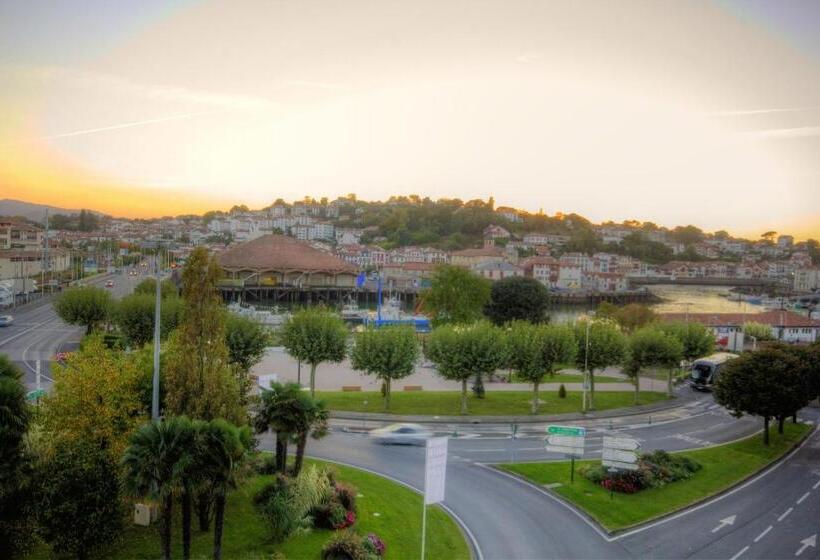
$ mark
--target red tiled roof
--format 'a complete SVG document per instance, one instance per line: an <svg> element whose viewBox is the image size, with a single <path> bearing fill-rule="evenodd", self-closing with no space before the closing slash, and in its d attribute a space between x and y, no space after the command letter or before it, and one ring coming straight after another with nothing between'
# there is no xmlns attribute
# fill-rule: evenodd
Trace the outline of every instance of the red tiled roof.
<svg viewBox="0 0 820 560"><path fill-rule="evenodd" d="M315 249L306 243L287 236L269 234L238 245L227 250L219 256L219 263L223 268L237 270L243 269L250 270L291 270L313 272L356 273L356 267L328 253Z"/></svg>
<svg viewBox="0 0 820 560"><path fill-rule="evenodd" d="M794 328L799 327L820 327L820 322L790 311L771 310L763 312L749 314L737 313L684 313L666 313L660 314L661 319L668 321L684 321L688 320L698 322L708 326L741 326L745 323L750 322L762 323L774 327Z"/></svg>
<svg viewBox="0 0 820 560"><path fill-rule="evenodd" d="M502 257L504 254L504 250L499 247L493 246L488 246L480 248L474 248L457 251L452 253L452 257L472 257L493 256Z"/></svg>

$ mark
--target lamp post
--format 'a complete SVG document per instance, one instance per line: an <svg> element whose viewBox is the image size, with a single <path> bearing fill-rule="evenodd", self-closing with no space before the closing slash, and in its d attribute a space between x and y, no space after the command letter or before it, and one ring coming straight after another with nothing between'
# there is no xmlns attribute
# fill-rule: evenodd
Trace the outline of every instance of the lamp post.
<svg viewBox="0 0 820 560"><path fill-rule="evenodd" d="M589 336L592 319L595 315L595 311L589 311L589 317L586 322L585 337L585 346L584 367L582 389L582 408L583 412L586 412L588 408L588 391L589 379L588 364L589 342Z"/></svg>
<svg viewBox="0 0 820 560"><path fill-rule="evenodd" d="M152 384L152 420L159 420L159 383L160 355L160 326L161 304L161 279L158 261L156 255L154 261L156 277L154 329L153 377Z"/></svg>

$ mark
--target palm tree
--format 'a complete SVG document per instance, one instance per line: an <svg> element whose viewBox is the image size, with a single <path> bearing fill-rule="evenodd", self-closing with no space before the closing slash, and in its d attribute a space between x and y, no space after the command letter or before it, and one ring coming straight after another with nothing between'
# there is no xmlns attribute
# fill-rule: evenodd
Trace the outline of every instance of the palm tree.
<svg viewBox="0 0 820 560"><path fill-rule="evenodd" d="M273 383L269 390L263 391L254 419L254 426L256 433L263 433L270 429L276 434L276 471L285 473L287 461L287 447L291 434L296 433L298 408L296 404L302 395L301 387L295 383Z"/></svg>
<svg viewBox="0 0 820 560"><path fill-rule="evenodd" d="M202 488L207 485L203 470L203 454L201 448L202 435L207 427L207 422L200 420L193 420L190 427L192 433L189 447L183 449L177 466L175 470L175 478L173 486L179 493L182 516L183 560L190 560L191 546L192 506L194 497L202 494Z"/></svg>
<svg viewBox="0 0 820 560"><path fill-rule="evenodd" d="M297 476L302 468L308 435L316 439L323 437L327 434L327 423L329 414L323 401L315 399L309 395L302 393L299 398L292 402L293 408L292 416L295 420L293 433L296 433L296 453L292 475Z"/></svg>
<svg viewBox="0 0 820 560"><path fill-rule="evenodd" d="M207 480L213 493L214 501L214 550L213 555L215 560L221 560L223 528L227 493L231 489L235 488L238 467L250 447L250 431L247 427L239 428L221 419L215 419L204 425L199 433L198 451L202 454L198 462L202 472L203 478Z"/></svg>
<svg viewBox="0 0 820 560"><path fill-rule="evenodd" d="M25 387L21 382L22 374L5 355L0 355L0 489L17 471L17 467L21 464L25 436L31 415L26 399Z"/></svg>
<svg viewBox="0 0 820 560"><path fill-rule="evenodd" d="M194 443L192 424L186 417L173 417L165 421L156 421L143 425L131 438L123 459L126 486L135 496L151 496L161 502L162 522L160 530L163 558L167 560L171 559L171 538L174 495L179 492L179 485L183 472L188 469L188 460L185 456L190 453Z"/></svg>

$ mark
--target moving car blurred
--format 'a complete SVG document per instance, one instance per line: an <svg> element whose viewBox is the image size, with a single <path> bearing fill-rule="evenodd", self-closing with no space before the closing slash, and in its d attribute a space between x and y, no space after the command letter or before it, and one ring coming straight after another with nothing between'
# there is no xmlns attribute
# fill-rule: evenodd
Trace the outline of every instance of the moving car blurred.
<svg viewBox="0 0 820 560"><path fill-rule="evenodd" d="M9 315L0 315L0 327L4 327L9 326L14 322L13 316Z"/></svg>
<svg viewBox="0 0 820 560"><path fill-rule="evenodd" d="M397 423L385 427L374 429L369 432L369 437L379 443L386 444L425 445L427 439L433 436L432 432L420 425L409 423Z"/></svg>
<svg viewBox="0 0 820 560"><path fill-rule="evenodd" d="M113 288L114 286L114 281L112 280L110 280L105 283L105 287L108 288Z"/></svg>

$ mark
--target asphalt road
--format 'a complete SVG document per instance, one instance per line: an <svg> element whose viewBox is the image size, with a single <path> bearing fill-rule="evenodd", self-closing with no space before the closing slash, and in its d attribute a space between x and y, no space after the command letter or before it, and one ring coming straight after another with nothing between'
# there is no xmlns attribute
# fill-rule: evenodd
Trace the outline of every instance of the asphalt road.
<svg viewBox="0 0 820 560"><path fill-rule="evenodd" d="M560 458L543 450L543 426L529 425L510 438L510 426L496 424L480 426L436 426L440 433L459 436L450 440L445 505L470 535L479 559L695 558L722 559L820 558L817 540L820 529L820 437L816 431L799 450L775 468L726 495L666 520L612 537L544 490L489 468L488 464L515 461L540 461ZM678 408L658 413L569 423L588 427L587 457L600 456L603 435L624 435L641 440L643 449L679 450L727 442L755 433L761 425L751 418L733 419L708 396L699 394ZM338 423L329 437L309 444L310 455L372 470L418 489L423 488L423 448L376 445L363 435L355 422ZM48 360L57 351L80 340L82 329L64 324L54 313L49 301L40 301L14 310L15 325L0 330L0 352L8 354L25 369L27 383L33 388L36 359ZM145 276L115 275L115 296L127 294ZM817 422L820 411L807 408L802 417ZM262 448L272 448L270 437L262 438ZM44 367L44 386L48 386L48 367ZM94 284L104 284L108 277L94 279Z"/></svg>

